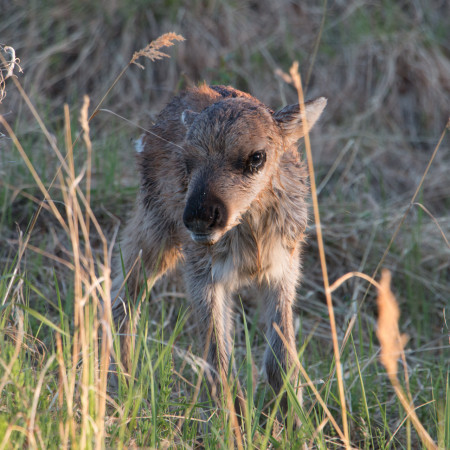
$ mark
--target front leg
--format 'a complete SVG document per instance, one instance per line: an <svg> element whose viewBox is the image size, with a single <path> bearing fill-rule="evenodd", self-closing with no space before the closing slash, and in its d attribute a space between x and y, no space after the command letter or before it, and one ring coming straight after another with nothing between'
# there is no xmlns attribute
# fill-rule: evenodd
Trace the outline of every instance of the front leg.
<svg viewBox="0 0 450 450"><path fill-rule="evenodd" d="M207 351L207 359L208 367L206 373L212 397L216 399L220 397L221 389L221 383L226 383L229 378L229 369L231 365L232 341L232 322L231 295L228 283L217 272L212 270L211 259L206 251L200 258L199 250L192 255L186 250L185 284L194 309L192 316L198 324L201 336L202 347ZM236 414L243 414L245 402L239 383L236 379L238 394L235 403ZM234 372L231 381L235 379Z"/></svg>
<svg viewBox="0 0 450 450"><path fill-rule="evenodd" d="M266 309L266 334L268 341L264 359L264 364L269 383L277 394L282 390L283 382L282 370L286 373L293 368L293 372L290 380L293 386L296 387L298 400L302 405L302 393L299 387L299 372L291 353L292 349L297 354L293 321L293 305L295 301L296 287L299 276L299 258L298 251L293 252L287 252L284 261L275 261L276 268L267 274L267 279L260 284L263 294L263 304ZM288 344L288 349L274 327L274 323L278 325ZM282 411L287 412L287 398L285 394L281 402ZM296 418L296 424L300 426L300 422Z"/></svg>

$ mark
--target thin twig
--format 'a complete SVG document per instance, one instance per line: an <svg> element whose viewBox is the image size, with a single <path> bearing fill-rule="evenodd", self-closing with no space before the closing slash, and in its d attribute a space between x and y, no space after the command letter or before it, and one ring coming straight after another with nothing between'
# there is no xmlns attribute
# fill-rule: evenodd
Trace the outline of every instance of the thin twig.
<svg viewBox="0 0 450 450"><path fill-rule="evenodd" d="M439 230L448 248L449 247L450 249L450 244L444 232L439 224L437 220L427 208L422 204L418 202L413 202L412 205L417 206L419 206L423 211L429 215L429 216L433 221Z"/></svg>

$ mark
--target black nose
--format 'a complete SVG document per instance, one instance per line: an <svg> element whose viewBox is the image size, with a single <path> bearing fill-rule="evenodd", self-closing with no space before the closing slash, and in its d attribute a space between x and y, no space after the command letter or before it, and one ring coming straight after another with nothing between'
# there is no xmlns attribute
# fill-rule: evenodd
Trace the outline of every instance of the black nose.
<svg viewBox="0 0 450 450"><path fill-rule="evenodd" d="M207 234L211 232L225 227L227 220L227 210L225 205L220 199L204 190L200 189L196 189L190 196L187 201L183 216L183 222L188 229L194 233L203 234Z"/></svg>

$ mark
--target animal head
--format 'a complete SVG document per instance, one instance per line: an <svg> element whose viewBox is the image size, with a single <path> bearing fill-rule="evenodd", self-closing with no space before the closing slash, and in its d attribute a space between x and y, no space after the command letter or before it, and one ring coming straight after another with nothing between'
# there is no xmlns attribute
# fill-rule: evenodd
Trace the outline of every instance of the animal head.
<svg viewBox="0 0 450 450"><path fill-rule="evenodd" d="M298 105L290 105L274 114L262 104L254 100L246 98L229 98L215 103L198 113L188 110L183 112L181 119L187 130L184 147L186 152L184 157L188 182L183 221L194 241L200 244L211 245L218 241L227 231L237 225L254 200L271 184L271 180L278 167L282 153L291 147L313 127L326 105L326 98L320 98L305 104L306 122Z"/></svg>

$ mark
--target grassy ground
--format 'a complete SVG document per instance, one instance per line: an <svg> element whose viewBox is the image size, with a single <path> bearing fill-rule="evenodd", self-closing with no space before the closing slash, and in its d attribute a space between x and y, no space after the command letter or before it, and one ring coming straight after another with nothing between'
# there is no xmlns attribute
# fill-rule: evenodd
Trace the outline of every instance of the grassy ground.
<svg viewBox="0 0 450 450"><path fill-rule="evenodd" d="M131 139L137 137L176 91L199 81L230 84L256 96L274 109L297 100L297 92L277 74L277 69L287 72L293 61L298 59L307 99L324 94L329 100L324 116L311 138L328 271L331 283L352 270L379 277L380 267L392 270L392 289L401 308L400 331L409 335L401 377L403 389L409 391L419 420L440 448L450 448L449 251L450 208L448 175L450 168L448 135L437 145L449 117L450 79L450 5L438 0L423 2L368 1L328 2L157 0L150 2L13 2L3 9L0 19L0 44L14 47L23 72L5 81L6 95L0 106L3 121L0 134L0 448L45 447L228 447L239 444L224 403L220 407L205 394L196 330L177 273L161 281L149 294L153 301L145 303L135 355L136 368L131 385L120 380L118 392L106 393L105 365L112 348L96 338L100 335L111 337L107 312L96 308L108 295L110 256L119 229L133 203L137 187ZM312 448L341 448L344 422L316 237L316 225L311 221L296 315L300 359L319 394L306 386L304 410L292 399L290 408L302 416L306 425L299 431L277 421L277 403L260 370L265 341L255 308L245 305L246 314L236 316L235 356L249 400L242 435L243 447ZM380 345L376 335L376 291L360 278L351 278L333 293L350 441L355 448L421 448L421 442L379 358ZM89 141L81 132L88 120L79 120L86 93L91 99L90 114L135 52L166 31L177 31L187 39L168 51L172 58L154 62L140 60L146 70L131 66L106 97L101 110L89 123ZM20 91L21 86L36 109L41 126ZM38 178L48 192L46 202L37 182ZM252 292L242 292L242 299L252 303ZM325 403L337 426L332 423L319 399ZM62 170L58 150L69 163Z"/></svg>

